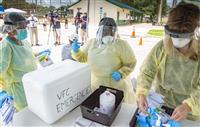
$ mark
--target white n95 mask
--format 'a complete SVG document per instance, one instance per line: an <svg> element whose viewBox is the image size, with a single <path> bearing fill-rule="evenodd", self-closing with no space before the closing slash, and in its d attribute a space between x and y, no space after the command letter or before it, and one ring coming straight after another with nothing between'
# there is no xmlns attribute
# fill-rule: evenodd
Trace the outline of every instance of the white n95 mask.
<svg viewBox="0 0 200 127"><path fill-rule="evenodd" d="M102 42L105 44L112 42L110 43L112 43L114 39L114 37L112 36L105 36L102 38Z"/></svg>
<svg viewBox="0 0 200 127"><path fill-rule="evenodd" d="M182 48L186 46L186 45L190 43L191 39L192 38L175 38L171 37L172 41L173 44L175 48Z"/></svg>

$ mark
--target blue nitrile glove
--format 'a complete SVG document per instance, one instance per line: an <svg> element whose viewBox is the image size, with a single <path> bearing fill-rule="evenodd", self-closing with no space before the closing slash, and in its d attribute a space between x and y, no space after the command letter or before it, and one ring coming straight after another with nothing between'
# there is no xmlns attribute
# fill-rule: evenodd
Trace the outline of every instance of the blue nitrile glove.
<svg viewBox="0 0 200 127"><path fill-rule="evenodd" d="M138 126L141 127L152 127L148 125L148 123L141 121L137 121Z"/></svg>
<svg viewBox="0 0 200 127"><path fill-rule="evenodd" d="M154 107L149 107L148 109L148 113L150 113L150 115L154 115L155 117L157 110L156 112L156 108Z"/></svg>
<svg viewBox="0 0 200 127"><path fill-rule="evenodd" d="M157 115L154 114L150 116L150 125L155 126L156 126L156 122L158 119Z"/></svg>
<svg viewBox="0 0 200 127"><path fill-rule="evenodd" d="M122 77L121 73L118 71L114 71L112 74L112 78L116 81L120 81L120 80Z"/></svg>
<svg viewBox="0 0 200 127"><path fill-rule="evenodd" d="M0 110L2 106L7 96L8 96L6 92L4 91L0 91Z"/></svg>
<svg viewBox="0 0 200 127"><path fill-rule="evenodd" d="M73 41L71 48L73 51L73 52L77 53L80 47L80 42L79 44L76 40L74 43Z"/></svg>
<svg viewBox="0 0 200 127"><path fill-rule="evenodd" d="M137 119L138 121L142 122L146 122L146 117L147 117L149 116L139 115L138 114Z"/></svg>

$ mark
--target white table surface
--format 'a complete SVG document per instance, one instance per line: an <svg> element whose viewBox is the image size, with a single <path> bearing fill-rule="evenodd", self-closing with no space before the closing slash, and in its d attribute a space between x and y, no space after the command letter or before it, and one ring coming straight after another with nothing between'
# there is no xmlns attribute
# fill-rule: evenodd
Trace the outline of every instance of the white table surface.
<svg viewBox="0 0 200 127"><path fill-rule="evenodd" d="M40 126L45 127L43 126L54 127L63 127L72 126L76 119L81 116L81 112L80 107L78 107L66 115L56 122L50 125L49 125L44 122L27 108L26 108L19 112L14 115L14 118L12 124L8 125L11 126L25 127L36 126ZM136 106L123 103L120 111L116 118L111 126L126 127L130 126L129 125L129 123L135 111L136 107ZM200 127L200 123L198 123L191 121L187 120L185 120L182 122L182 126L185 127Z"/></svg>

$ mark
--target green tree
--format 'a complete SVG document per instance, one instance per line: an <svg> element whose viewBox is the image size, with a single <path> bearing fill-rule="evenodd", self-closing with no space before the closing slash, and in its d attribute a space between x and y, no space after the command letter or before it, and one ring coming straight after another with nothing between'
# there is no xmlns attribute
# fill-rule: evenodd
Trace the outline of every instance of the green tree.
<svg viewBox="0 0 200 127"><path fill-rule="evenodd" d="M153 21L153 20L157 20L158 16L159 7L160 3L160 0L130 0L126 3L129 5L144 12L144 15L146 15L150 16L150 20ZM167 5L167 0L163 0L162 9L162 13L161 13L162 15L160 16L165 16L169 8Z"/></svg>
<svg viewBox="0 0 200 127"><path fill-rule="evenodd" d="M3 0L2 4L4 7L5 8L14 8L21 9L27 11L28 15L30 11L36 11L34 12L38 15L36 16L41 16L46 14L51 10L55 10L55 7L53 6L47 7L39 5L38 4L39 0L33 0L34 3L27 3L26 0Z"/></svg>

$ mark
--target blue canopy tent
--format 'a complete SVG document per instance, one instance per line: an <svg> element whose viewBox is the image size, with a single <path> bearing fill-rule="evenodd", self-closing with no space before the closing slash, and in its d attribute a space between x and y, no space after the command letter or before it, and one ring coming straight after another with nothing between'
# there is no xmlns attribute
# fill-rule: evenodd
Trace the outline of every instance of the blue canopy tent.
<svg viewBox="0 0 200 127"><path fill-rule="evenodd" d="M4 7L0 5L0 14L3 14L4 12Z"/></svg>

